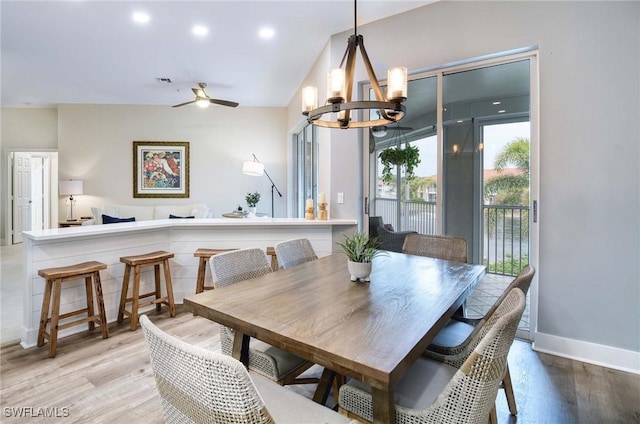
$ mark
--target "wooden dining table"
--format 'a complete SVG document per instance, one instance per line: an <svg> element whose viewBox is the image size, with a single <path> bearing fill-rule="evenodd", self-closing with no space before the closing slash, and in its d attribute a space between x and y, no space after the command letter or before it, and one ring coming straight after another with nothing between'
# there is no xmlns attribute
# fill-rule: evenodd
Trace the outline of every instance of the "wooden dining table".
<svg viewBox="0 0 640 424"><path fill-rule="evenodd" d="M249 337L256 338L325 367L320 386L328 387L328 376L333 373L358 379L372 387L374 423L395 423L393 387L476 286L485 274L485 266L456 262L392 252L374 258L370 282L352 282L347 267L347 256L337 253L290 268L185 298L184 305L186 310L234 329L235 333L233 356L247 364Z"/></svg>

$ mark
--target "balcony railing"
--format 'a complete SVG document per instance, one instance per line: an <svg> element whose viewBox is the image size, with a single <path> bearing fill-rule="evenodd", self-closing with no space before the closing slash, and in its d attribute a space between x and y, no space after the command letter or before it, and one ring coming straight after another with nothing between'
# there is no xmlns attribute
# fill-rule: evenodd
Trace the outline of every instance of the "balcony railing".
<svg viewBox="0 0 640 424"><path fill-rule="evenodd" d="M495 274L514 276L529 262L529 206L508 206L484 205L483 210L481 255L483 263L487 266L487 272ZM405 201L401 203L400 213L402 218L401 227L395 229L404 231L411 230L424 234L437 234L436 215L436 202ZM397 217L398 211L396 199L375 198L375 215L382 216L384 222L394 225L398 222Z"/></svg>

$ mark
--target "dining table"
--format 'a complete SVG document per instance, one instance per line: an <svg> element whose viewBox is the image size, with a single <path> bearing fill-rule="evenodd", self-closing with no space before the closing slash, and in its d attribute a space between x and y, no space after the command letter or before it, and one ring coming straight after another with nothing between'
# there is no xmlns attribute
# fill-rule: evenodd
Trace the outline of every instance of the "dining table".
<svg viewBox="0 0 640 424"><path fill-rule="evenodd" d="M235 330L233 356L247 364L250 336L325 367L314 401L325 401L333 374L357 379L372 386L373 423L395 423L395 413L393 388L485 275L485 266L392 252L387 252L374 258L369 282L351 281L345 254L334 253L316 260L185 298L184 305L186 310Z"/></svg>

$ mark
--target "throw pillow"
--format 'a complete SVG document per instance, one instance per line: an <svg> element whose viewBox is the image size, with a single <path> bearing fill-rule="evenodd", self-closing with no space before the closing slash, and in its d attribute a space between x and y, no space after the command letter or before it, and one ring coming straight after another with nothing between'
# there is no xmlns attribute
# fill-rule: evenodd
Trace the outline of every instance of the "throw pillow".
<svg viewBox="0 0 640 424"><path fill-rule="evenodd" d="M389 231L393 232L394 230L393 226L390 224L383 224L383 228Z"/></svg>
<svg viewBox="0 0 640 424"><path fill-rule="evenodd" d="M135 221L135 217L127 218L119 218L106 215L102 214L102 220L103 224L108 224L126 222L133 222Z"/></svg>
<svg viewBox="0 0 640 424"><path fill-rule="evenodd" d="M194 216L177 216L170 214L169 217L169 219L193 219L196 217Z"/></svg>

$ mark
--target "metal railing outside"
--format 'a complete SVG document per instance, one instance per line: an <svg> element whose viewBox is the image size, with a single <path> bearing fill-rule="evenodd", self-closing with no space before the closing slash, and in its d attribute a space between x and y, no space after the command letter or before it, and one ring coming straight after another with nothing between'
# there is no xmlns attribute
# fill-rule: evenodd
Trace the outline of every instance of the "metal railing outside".
<svg viewBox="0 0 640 424"><path fill-rule="evenodd" d="M487 272L501 275L516 276L529 261L529 206L509 206L483 205L483 229L482 252L483 263L487 266ZM402 201L400 211L402 217L400 229L395 227L398 211L396 200L387 198L374 198L374 205L375 215L382 216L384 223L392 224L396 231L405 231L412 230L424 234L437 234L436 217L436 203L421 201Z"/></svg>

